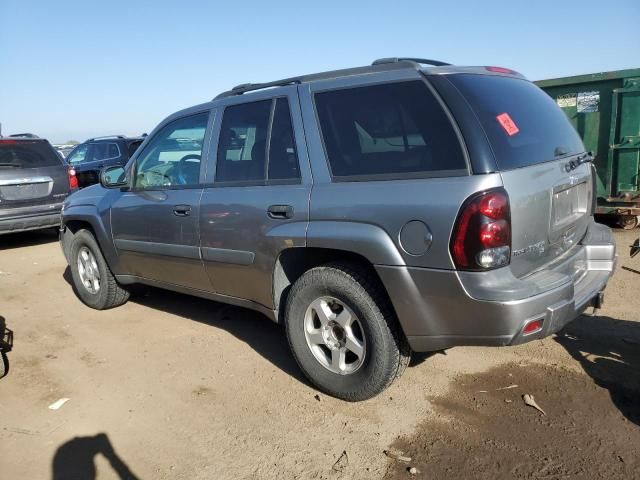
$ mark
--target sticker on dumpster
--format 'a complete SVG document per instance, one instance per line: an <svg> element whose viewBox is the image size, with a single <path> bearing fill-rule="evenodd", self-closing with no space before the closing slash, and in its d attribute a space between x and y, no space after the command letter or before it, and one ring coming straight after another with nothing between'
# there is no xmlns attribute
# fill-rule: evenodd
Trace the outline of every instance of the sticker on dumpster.
<svg viewBox="0 0 640 480"><path fill-rule="evenodd" d="M519 129L508 113L503 113L496 116L497 120L509 136L513 136L519 132Z"/></svg>
<svg viewBox="0 0 640 480"><path fill-rule="evenodd" d="M582 92L578 93L577 98L577 112L598 112L599 108L599 104L600 96L598 91L592 91L588 92Z"/></svg>
<svg viewBox="0 0 640 480"><path fill-rule="evenodd" d="M556 100L556 102L560 108L575 107L576 105L576 94L574 93L568 93L570 94L559 95Z"/></svg>

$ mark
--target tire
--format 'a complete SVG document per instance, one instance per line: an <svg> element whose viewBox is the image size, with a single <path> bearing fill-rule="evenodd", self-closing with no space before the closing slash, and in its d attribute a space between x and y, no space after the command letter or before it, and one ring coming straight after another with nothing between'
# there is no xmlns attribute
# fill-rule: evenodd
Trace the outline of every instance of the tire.
<svg viewBox="0 0 640 480"><path fill-rule="evenodd" d="M285 318L285 328L290 347L299 366L308 379L322 392L347 401L362 401L373 397L380 393L402 374L410 360L410 349L400 328L386 292L376 277L357 265L334 263L308 270L294 284L288 297ZM340 330L340 318L346 318L346 325L351 321L351 327ZM346 354L334 363L336 352L346 348ZM319 319L324 316L324 323ZM326 315L317 312L322 310ZM324 327L328 324L334 327Z"/></svg>
<svg viewBox="0 0 640 480"><path fill-rule="evenodd" d="M618 224L622 229L627 230L633 230L638 226L639 222L639 217L634 215L622 215L618 217Z"/></svg>
<svg viewBox="0 0 640 480"><path fill-rule="evenodd" d="M112 308L123 304L129 299L129 292L118 284L110 270L92 233L87 230L79 230L73 237L70 249L69 263L72 275L75 293L83 303L92 308L99 310ZM90 276L86 270L81 274L79 258L81 254L85 259L94 260L87 263L92 264ZM87 279L97 280L97 289L95 281L88 280L92 286L88 287L86 283Z"/></svg>

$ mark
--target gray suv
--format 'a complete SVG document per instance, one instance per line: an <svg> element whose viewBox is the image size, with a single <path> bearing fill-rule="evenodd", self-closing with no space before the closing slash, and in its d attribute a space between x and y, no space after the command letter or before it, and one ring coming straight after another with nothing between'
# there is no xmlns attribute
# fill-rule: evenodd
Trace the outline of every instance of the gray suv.
<svg viewBox="0 0 640 480"><path fill-rule="evenodd" d="M0 235L8 233L48 228L58 228L60 224L60 214L63 202L68 195L77 189L78 185L74 170L68 166L47 140L39 138L32 134L22 134L8 137L0 137Z"/></svg>
<svg viewBox="0 0 640 480"><path fill-rule="evenodd" d="M576 132L550 97L518 73L500 67L460 67L429 60L392 58L376 61L372 66L308 75L269 83L240 85L209 102L172 114L153 131L126 166L104 169L100 184L80 191L65 202L61 240L79 298L94 309L109 309L127 301L129 285L142 283L254 309L285 326L290 347L302 371L322 391L350 401L367 399L383 391L406 368L412 351L437 351L460 345L514 345L553 334L591 305L598 307L617 258L610 229L593 222L593 173L589 156Z"/></svg>

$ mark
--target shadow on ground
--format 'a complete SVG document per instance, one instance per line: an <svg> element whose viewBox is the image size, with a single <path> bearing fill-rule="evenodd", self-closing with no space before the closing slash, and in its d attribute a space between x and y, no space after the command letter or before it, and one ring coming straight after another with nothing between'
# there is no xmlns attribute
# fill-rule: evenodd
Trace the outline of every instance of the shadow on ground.
<svg viewBox="0 0 640 480"><path fill-rule="evenodd" d="M628 420L640 426L640 322L625 321L603 316L588 316L584 315L567 326L555 339L560 344L579 362L585 371L597 385L608 390L613 403Z"/></svg>
<svg viewBox="0 0 640 480"><path fill-rule="evenodd" d="M59 447L54 456L52 464L52 480L93 480L97 478L97 472L94 459L101 454L108 462L119 479L124 480L134 480L138 478L115 451L107 435L102 432L94 436L86 437L75 437Z"/></svg>
<svg viewBox="0 0 640 480"><path fill-rule="evenodd" d="M0 250L4 250L16 248L35 246L53 242L58 240L58 232L56 228L50 228L43 230L37 230L17 233L13 233L0 235Z"/></svg>
<svg viewBox="0 0 640 480"><path fill-rule="evenodd" d="M4 317L0 315L0 379L8 375L10 366L9 365L9 361L7 353L11 351L13 346L13 332L6 327L6 321Z"/></svg>
<svg viewBox="0 0 640 480"><path fill-rule="evenodd" d="M273 322L265 316L252 310L225 304L184 294L147 286L135 285L132 289L132 295L129 301L174 315L192 320L217 328L224 329L249 346L275 366L307 386L311 386L298 367L290 351L283 327ZM73 280L68 266L63 275L64 280L73 287Z"/></svg>

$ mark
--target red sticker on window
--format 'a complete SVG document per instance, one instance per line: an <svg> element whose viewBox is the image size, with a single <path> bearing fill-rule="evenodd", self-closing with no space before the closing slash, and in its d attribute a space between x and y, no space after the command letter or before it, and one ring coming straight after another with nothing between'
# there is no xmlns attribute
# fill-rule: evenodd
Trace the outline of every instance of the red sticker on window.
<svg viewBox="0 0 640 480"><path fill-rule="evenodd" d="M519 132L519 129L508 113L503 113L496 116L497 120L509 136L513 136Z"/></svg>

